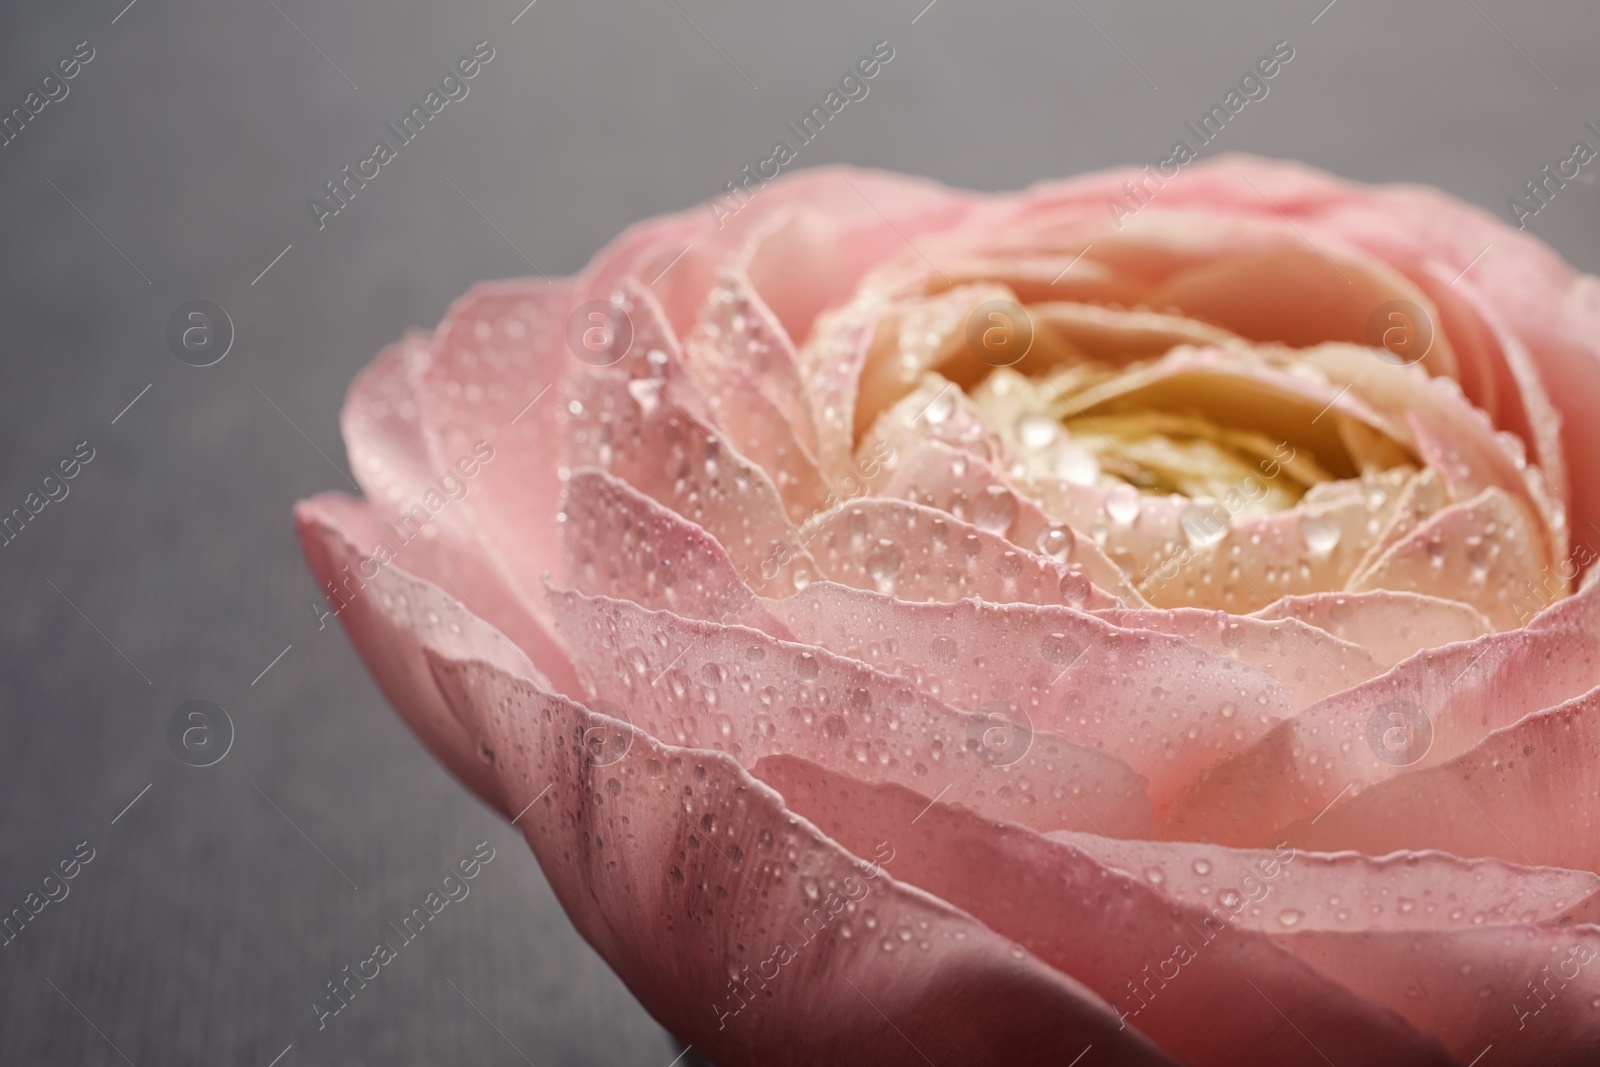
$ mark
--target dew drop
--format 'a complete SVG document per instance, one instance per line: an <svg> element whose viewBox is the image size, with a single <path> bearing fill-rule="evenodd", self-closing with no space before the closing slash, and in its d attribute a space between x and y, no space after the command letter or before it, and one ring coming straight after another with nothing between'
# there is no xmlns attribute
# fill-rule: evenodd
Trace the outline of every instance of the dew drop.
<svg viewBox="0 0 1600 1067"><path fill-rule="evenodd" d="M979 495L973 506L972 522L979 528L991 533L1001 534L1008 530L1015 519L1018 508L1017 499L1009 489L999 485L990 485Z"/></svg>
<svg viewBox="0 0 1600 1067"><path fill-rule="evenodd" d="M1016 429L1018 438L1025 447L1032 449L1041 449L1053 443L1059 436L1059 426L1055 420L1047 416L1035 413L1024 416L1018 421Z"/></svg>
<svg viewBox="0 0 1600 1067"><path fill-rule="evenodd" d="M1036 545L1041 554L1058 561L1065 561L1075 547L1075 538L1069 527L1053 526L1041 530L1036 540Z"/></svg>
<svg viewBox="0 0 1600 1067"><path fill-rule="evenodd" d="M643 411L648 414L654 410L659 402L661 391L665 383L665 378L632 378L627 385L627 390Z"/></svg>
<svg viewBox="0 0 1600 1067"><path fill-rule="evenodd" d="M893 541L886 539L879 539L868 554L866 560L866 570L876 580L882 582L893 578L901 568L904 559L899 548Z"/></svg>
<svg viewBox="0 0 1600 1067"><path fill-rule="evenodd" d="M1203 548L1216 543L1224 538L1230 530L1231 517L1226 508L1215 504L1208 506L1193 502L1184 509L1181 526L1187 540L1194 548Z"/></svg>
<svg viewBox="0 0 1600 1067"><path fill-rule="evenodd" d="M1310 552L1316 556L1326 556L1340 543L1341 530L1338 524L1326 515L1310 514L1303 518L1301 524L1301 533Z"/></svg>
<svg viewBox="0 0 1600 1067"><path fill-rule="evenodd" d="M1128 485L1119 485L1110 490L1104 501L1104 508L1108 516L1118 525L1129 525L1137 518L1141 510L1141 504L1137 490Z"/></svg>

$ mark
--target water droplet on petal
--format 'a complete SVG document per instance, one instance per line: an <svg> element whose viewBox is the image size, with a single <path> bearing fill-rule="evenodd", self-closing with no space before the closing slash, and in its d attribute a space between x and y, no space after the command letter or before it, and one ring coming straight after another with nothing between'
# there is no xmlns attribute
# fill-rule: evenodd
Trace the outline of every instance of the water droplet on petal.
<svg viewBox="0 0 1600 1067"><path fill-rule="evenodd" d="M886 539L879 539L867 556L865 563L868 572L876 581L885 582L894 577L902 567L903 559L901 551L893 541Z"/></svg>
<svg viewBox="0 0 1600 1067"><path fill-rule="evenodd" d="M1108 516L1118 525L1129 525L1137 518L1141 510L1141 503L1138 492L1131 486L1119 485L1109 491L1104 502L1104 508Z"/></svg>
<svg viewBox="0 0 1600 1067"><path fill-rule="evenodd" d="M1069 527L1053 526L1041 530L1036 540L1037 547L1041 554L1059 561L1065 561L1075 547L1075 537Z"/></svg>
<svg viewBox="0 0 1600 1067"><path fill-rule="evenodd" d="M1181 525L1186 538L1194 548L1203 548L1222 540L1230 530L1231 516L1225 507L1212 503L1192 503L1184 509Z"/></svg>
<svg viewBox="0 0 1600 1067"><path fill-rule="evenodd" d="M632 378L627 385L627 390L643 411L648 414L653 411L659 402L661 390L665 383L665 378Z"/></svg>
<svg viewBox="0 0 1600 1067"><path fill-rule="evenodd" d="M1004 486L990 485L978 496L973 506L972 522L979 528L991 533L1003 534L1007 531L1016 517L1018 506L1015 495Z"/></svg>
<svg viewBox="0 0 1600 1067"><path fill-rule="evenodd" d="M1331 552L1339 543L1342 531L1337 523L1327 516L1318 514L1308 514L1301 520L1301 533L1310 552L1317 556L1324 556Z"/></svg>
<svg viewBox="0 0 1600 1067"><path fill-rule="evenodd" d="M1056 440L1060 432L1059 424L1050 417L1036 413L1025 416L1018 421L1016 429L1018 438L1025 447L1036 449L1044 448Z"/></svg>

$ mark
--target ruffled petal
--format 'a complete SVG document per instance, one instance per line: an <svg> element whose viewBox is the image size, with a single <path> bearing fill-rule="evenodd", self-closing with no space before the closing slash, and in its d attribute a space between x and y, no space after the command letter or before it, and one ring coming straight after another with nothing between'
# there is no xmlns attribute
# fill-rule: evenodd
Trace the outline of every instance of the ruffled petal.
<svg viewBox="0 0 1600 1067"><path fill-rule="evenodd" d="M1459 930L1549 922L1594 897L1600 890L1600 878L1588 871L1525 866L1496 859L1464 859L1440 850L1394 851L1379 857L1354 851L1314 852L1283 843L1274 849L1233 849L1210 844L1117 840L1059 830L1049 836L1153 884L1173 898L1208 910L1219 904L1227 908L1232 924L1278 936L1310 931L1363 931L1390 932Z"/></svg>
<svg viewBox="0 0 1600 1067"><path fill-rule="evenodd" d="M1314 820L1303 820L1282 830L1287 839L1310 848L1351 848L1378 855L1397 849L1436 847L1464 856L1494 856L1520 864L1543 864L1600 872L1600 817L1592 801L1600 790L1600 689L1591 691L1490 733L1470 749L1446 761L1371 786Z"/></svg>
<svg viewBox="0 0 1600 1067"><path fill-rule="evenodd" d="M1267 676L1235 660L1207 654L1180 637L1118 627L1073 609L965 600L952 603L911 603L830 583L816 583L794 597L768 605L801 639L862 661L887 674L913 681L921 690L968 712L985 712L994 701L1006 706L1003 714L1024 716L1030 727L1121 759L1145 780L1157 814L1207 766L1243 749L1289 712L1290 694Z"/></svg>
<svg viewBox="0 0 1600 1067"><path fill-rule="evenodd" d="M1353 791L1455 758L1495 730L1515 723L1524 716L1557 705L1600 684L1600 598L1593 587L1549 609L1524 629L1489 635L1472 642L1419 653L1379 677L1328 698L1276 726L1244 753L1214 768L1175 807L1168 823L1169 835L1239 845L1265 844L1279 828L1331 809Z"/></svg>
<svg viewBox="0 0 1600 1067"><path fill-rule="evenodd" d="M559 404L573 363L563 341L575 295L571 285L506 282L479 285L454 303L431 339L428 359L418 366L416 386L417 400L434 470L455 474L476 457L497 460L482 462L457 505L505 577L526 598L541 622L548 622L541 577L558 566L560 547L554 521L561 491L560 472L564 435Z"/></svg>
<svg viewBox="0 0 1600 1067"><path fill-rule="evenodd" d="M548 685L522 652L487 623L463 607L463 602L394 564L363 555L356 545L373 541L378 525L368 505L337 494L327 494L297 504L296 520L302 548L313 573L337 590L328 597L352 642L382 691L418 737L450 771L491 807L507 811L501 785L436 686L422 649L427 646L461 655L475 655ZM375 564L369 578L366 564Z"/></svg>
<svg viewBox="0 0 1600 1067"><path fill-rule="evenodd" d="M1281 598L1254 614L1261 619L1298 619L1366 649L1385 670L1421 650L1477 639L1494 630L1486 618L1472 607L1455 601L1411 593L1376 590L1365 592L1331 592Z"/></svg>
<svg viewBox="0 0 1600 1067"><path fill-rule="evenodd" d="M650 733L688 746L725 750L747 765L764 756L789 752L834 768L870 768L873 775L914 788L936 780L948 786L951 796L981 810L1044 828L1098 829L1116 835L1148 835L1154 824L1143 784L1121 759L1014 719L960 711L922 692L908 682L814 646L779 641L755 630L682 619L664 612L648 612L631 603L559 593L563 635L591 692L627 709L631 720Z"/></svg>
<svg viewBox="0 0 1600 1067"><path fill-rule="evenodd" d="M1380 665L1366 649L1298 619L1265 620L1248 616L1185 608L1165 611L1149 610L1102 609L1094 614L1116 625L1178 636L1216 655L1237 658L1280 682L1291 694L1292 710L1298 711L1321 698L1380 674Z"/></svg>
<svg viewBox="0 0 1600 1067"><path fill-rule="evenodd" d="M995 466L976 456L967 455L937 440L924 440L899 452L881 491L883 496L903 499L944 512L1006 538L1016 546L1058 562L1131 608L1147 603L1123 570L1113 563L1094 539L1048 513L1028 496L1017 491Z"/></svg>
<svg viewBox="0 0 1600 1067"><path fill-rule="evenodd" d="M1137 876L1130 876L1078 849L895 786L867 784L788 757L762 761L756 773L780 791L788 804L859 855L882 840L893 852L885 862L899 878L951 902L1109 1000L1129 1027L1147 1034L1174 1056L1191 1065L1273 1065L1294 1062L1445 1064L1444 1052L1382 1008L1363 1001L1300 962L1259 933L1214 917L1213 909L1172 900Z"/></svg>
<svg viewBox="0 0 1600 1067"><path fill-rule="evenodd" d="M775 589L791 588L797 571L816 572L804 549L795 546L783 499L764 471L737 455L716 431L666 392L667 379L624 378L614 374L592 373L576 384L569 445L572 464L603 468L711 533L745 574L771 573Z"/></svg>
<svg viewBox="0 0 1600 1067"><path fill-rule="evenodd" d="M766 609L740 576L721 545L703 529L603 471L585 467L572 472L567 485L562 526L567 555L566 575L572 587L588 594L629 600L653 609L669 610L684 618L723 621L754 627L784 639L791 635Z"/></svg>
<svg viewBox="0 0 1600 1067"><path fill-rule="evenodd" d="M939 510L900 500L868 497L821 517L809 546L821 575L843 584L890 593L903 600L950 601L966 597L1005 602L1065 605L1090 609L1123 605L1119 600L1095 586L1084 573L1064 563L1022 549L1003 538Z"/></svg>
<svg viewBox="0 0 1600 1067"><path fill-rule="evenodd" d="M1524 513L1502 489L1490 487L1471 500L1446 507L1388 548L1383 554L1352 576L1346 586L1353 591L1384 589L1457 599L1479 610L1497 629L1506 630L1524 624L1545 606L1543 602L1529 599L1528 588L1537 589L1536 580L1542 577L1536 537Z"/></svg>
<svg viewBox="0 0 1600 1067"><path fill-rule="evenodd" d="M1058 1065L1088 1053L1081 1063L1176 1066L1093 994L957 909L862 862L784 806L781 798L722 753L675 747L485 664L438 658L435 669L459 713L487 749L518 824L572 921L653 1014L699 1051L720 1062L777 1064L924 1064L931 1053L945 1062Z"/></svg>

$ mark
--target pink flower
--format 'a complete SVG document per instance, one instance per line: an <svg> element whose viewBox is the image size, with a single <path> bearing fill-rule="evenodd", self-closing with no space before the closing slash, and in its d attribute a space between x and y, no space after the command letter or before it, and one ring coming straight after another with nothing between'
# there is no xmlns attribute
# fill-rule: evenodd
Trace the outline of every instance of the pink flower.
<svg viewBox="0 0 1600 1067"><path fill-rule="evenodd" d="M718 1064L1593 1064L1600 1038L1600 603L1590 567L1600 536L1600 280L1577 275L1535 239L1428 188L1355 186L1298 165L1229 157L1168 179L1119 170L991 197L882 173L813 169L762 187L732 216L699 209L633 227L570 281L483 284L458 302L435 332L407 335L356 379L344 408L343 431L365 501L326 493L296 509L306 555L356 646L400 714L458 778L519 826L574 923L656 1017Z"/></svg>

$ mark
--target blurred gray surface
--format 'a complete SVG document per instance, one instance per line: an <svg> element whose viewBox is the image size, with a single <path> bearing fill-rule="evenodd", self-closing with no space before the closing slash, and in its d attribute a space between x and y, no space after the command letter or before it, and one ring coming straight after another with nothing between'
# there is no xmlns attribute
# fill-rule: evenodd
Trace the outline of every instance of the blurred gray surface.
<svg viewBox="0 0 1600 1067"><path fill-rule="evenodd" d="M799 159L801 165L850 160L993 190L1122 162L1153 162L1277 40L1290 40L1297 56L1211 147L1301 158L1357 179L1426 181L1494 210L1600 121L1599 14L1591 5L1349 0L1278 3L977 3L967 0L761 5L702 0L587 5L569 1L475 0L209 0L10 0L0 14L0 110L9 111L82 40L96 56L0 155L0 513L9 512L84 440L96 457L0 556L0 911L16 907L84 840L96 856L0 955L0 1064L168 1064L314 1064L668 1064L678 1049L573 932L520 839L447 777L393 715L338 630L318 631L288 512L296 497L344 485L336 413L351 375L409 325L429 325L479 277L571 272L626 223L712 197L880 39L895 47L895 59ZM470 88L320 232L306 203L482 39L496 52ZM498 850L473 887L320 1033L310 1005L344 964L354 964L480 840ZM163 339L169 312L189 298L212 299L230 313L238 337L224 361L202 370L177 361ZM1530 225L1582 269L1600 269L1600 189L1574 182ZM205 769L180 763L165 741L172 709L190 698L221 704L236 732L226 758Z"/></svg>

